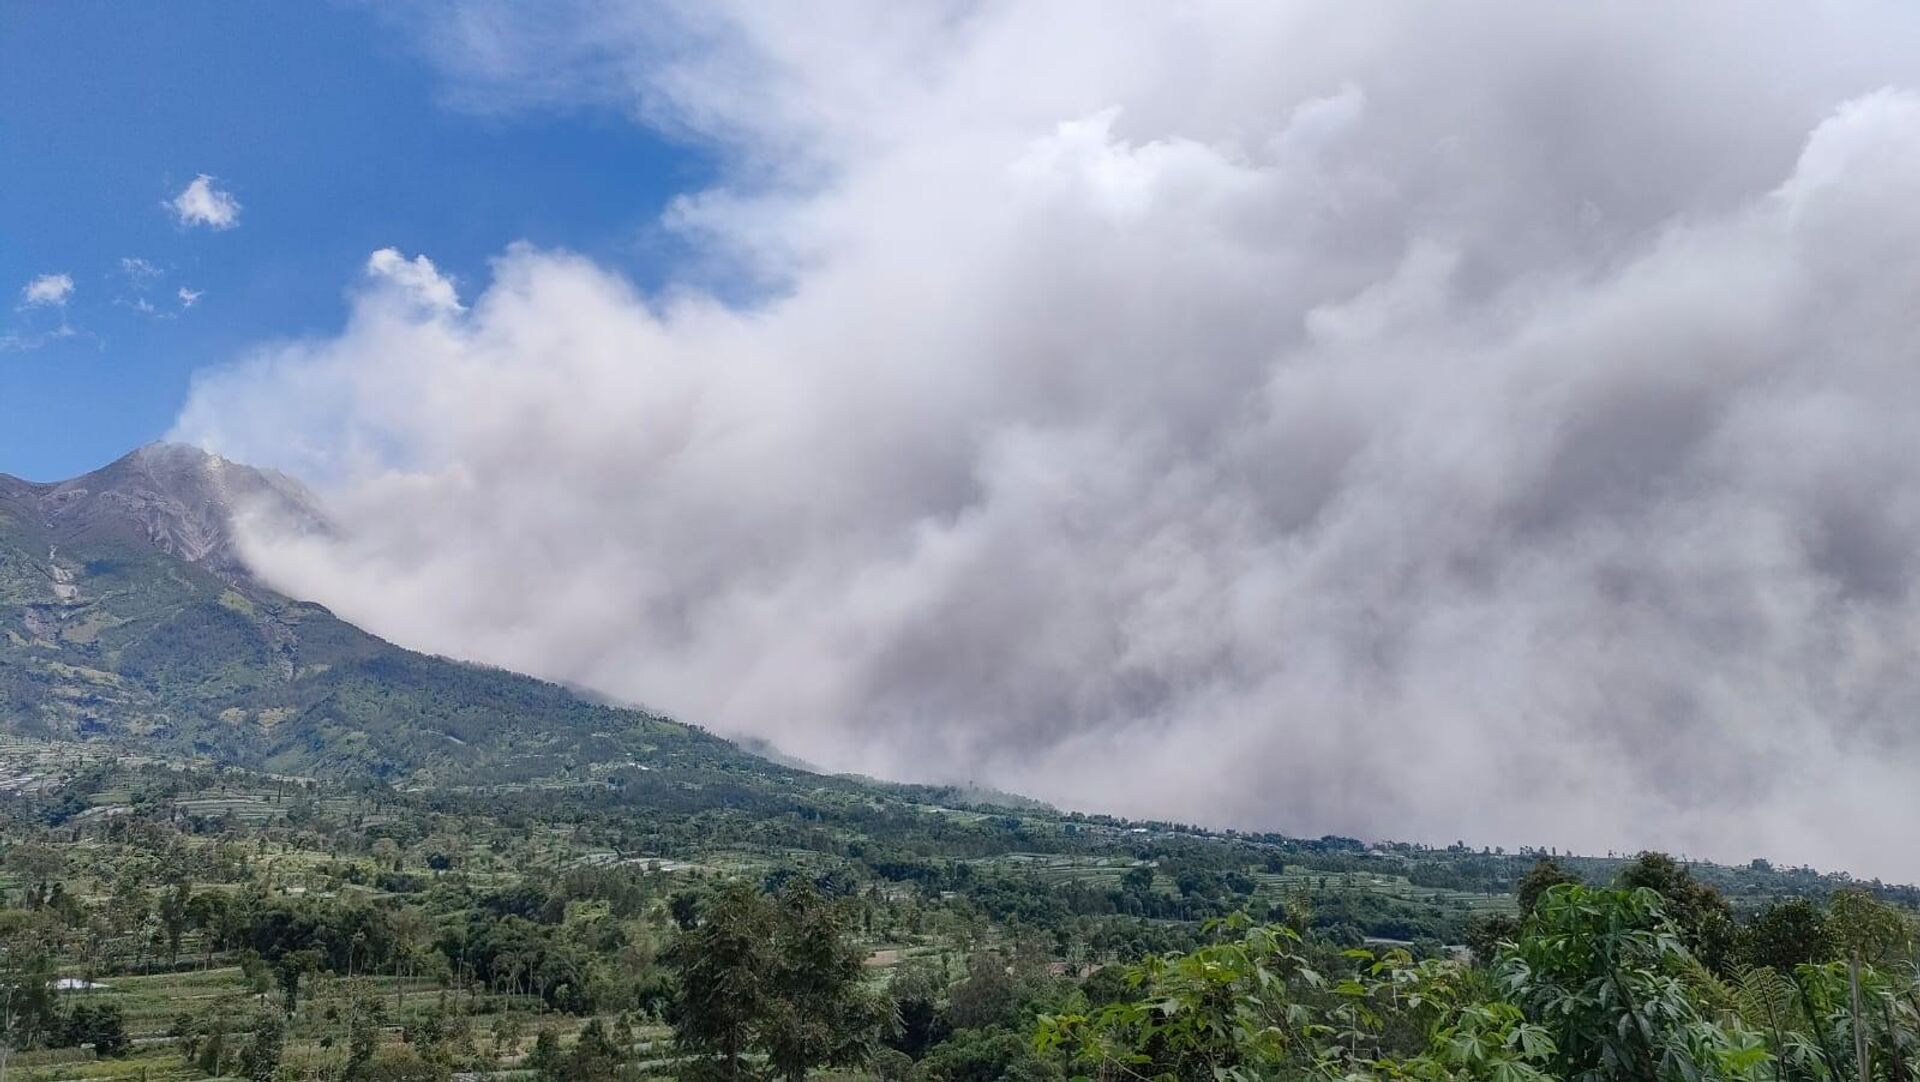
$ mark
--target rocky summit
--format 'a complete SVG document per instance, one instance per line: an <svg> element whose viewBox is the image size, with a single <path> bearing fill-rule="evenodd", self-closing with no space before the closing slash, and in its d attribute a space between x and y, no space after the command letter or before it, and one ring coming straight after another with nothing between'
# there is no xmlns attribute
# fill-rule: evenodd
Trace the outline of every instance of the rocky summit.
<svg viewBox="0 0 1920 1082"><path fill-rule="evenodd" d="M242 514L274 515L300 529L325 530L325 520L313 495L297 481L277 471L249 467L184 444L158 443L144 446L102 468L66 481L39 484L0 474L0 509L25 529L43 535L51 548L111 541L144 543L230 581L248 575L235 541L234 522Z"/></svg>

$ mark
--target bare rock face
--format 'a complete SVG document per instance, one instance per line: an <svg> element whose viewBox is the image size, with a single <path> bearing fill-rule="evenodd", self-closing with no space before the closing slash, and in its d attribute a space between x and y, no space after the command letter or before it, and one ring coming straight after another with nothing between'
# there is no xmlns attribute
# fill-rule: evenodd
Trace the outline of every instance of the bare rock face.
<svg viewBox="0 0 1920 1082"><path fill-rule="evenodd" d="M328 527L313 495L300 483L282 473L240 465L189 445L158 443L141 448L99 470L61 483L35 484L0 475L0 503L15 514L33 518L55 543L78 540L115 540L146 543L230 580L246 578L249 573L235 543L233 523L237 514L256 513L280 516L300 530L325 531Z"/></svg>

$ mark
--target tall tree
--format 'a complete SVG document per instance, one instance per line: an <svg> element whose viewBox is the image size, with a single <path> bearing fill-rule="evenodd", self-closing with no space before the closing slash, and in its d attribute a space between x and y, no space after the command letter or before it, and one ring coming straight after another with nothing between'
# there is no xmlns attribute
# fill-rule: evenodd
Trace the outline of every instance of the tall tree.
<svg viewBox="0 0 1920 1082"><path fill-rule="evenodd" d="M48 950L46 930L39 927L41 921L36 919L0 940L0 1082L4 1082L7 1059L13 1051L30 1046L44 1039L58 1022L58 1009L52 989L52 960Z"/></svg>
<svg viewBox="0 0 1920 1082"><path fill-rule="evenodd" d="M749 1077L748 1055L764 1054L774 1077L798 1081L813 1067L863 1063L875 1047L883 1013L879 999L864 988L863 955L847 935L847 917L807 882L796 877L773 899L746 883L726 884L709 896L696 926L682 931L667 954L678 975L679 990L670 1012L679 1047L700 1059L704 1076L731 1080Z"/></svg>
<svg viewBox="0 0 1920 1082"><path fill-rule="evenodd" d="M1739 933L1731 907L1719 890L1696 879L1685 867L1665 853L1645 851L1624 867L1618 877L1617 885L1624 890L1650 889L1662 897L1661 909L1681 934L1683 942L1699 961L1718 973L1729 974L1735 965Z"/></svg>
<svg viewBox="0 0 1920 1082"><path fill-rule="evenodd" d="M879 1000L864 987L864 953L847 937L847 918L841 909L819 895L807 881L796 878L778 896L775 965L771 981L772 993L762 1025L763 1040L771 1067L781 1077L798 1082L815 1066L850 1066L866 1062L875 1047L882 1016Z"/></svg>
<svg viewBox="0 0 1920 1082"><path fill-rule="evenodd" d="M158 908L158 914L169 953L169 968L177 963L181 939L191 920L191 883L183 878L163 895Z"/></svg>
<svg viewBox="0 0 1920 1082"><path fill-rule="evenodd" d="M682 929L666 955L678 974L678 992L669 1010L677 1044L682 1051L700 1059L707 1075L732 1081L750 1076L747 1057L754 1047L757 1025L766 1012L771 989L776 913L767 899L751 885L737 881L723 885L710 896L697 923Z"/></svg>
<svg viewBox="0 0 1920 1082"><path fill-rule="evenodd" d="M1774 903L1756 915L1746 926L1742 935L1742 952L1749 965L1767 967L1790 976L1798 965L1824 960L1832 955L1833 946L1825 915L1817 905L1807 899L1793 899Z"/></svg>
<svg viewBox="0 0 1920 1082"><path fill-rule="evenodd" d="M1523 915L1532 913L1539 899L1550 889L1561 884L1578 882L1577 878L1567 871L1555 859L1543 857L1536 862L1522 879L1517 888L1517 903Z"/></svg>
<svg viewBox="0 0 1920 1082"><path fill-rule="evenodd" d="M241 1065L251 1082L271 1082L277 1072L284 1052L286 1025L282 1015L273 1009L262 1009L256 1013L252 1037L241 1051Z"/></svg>

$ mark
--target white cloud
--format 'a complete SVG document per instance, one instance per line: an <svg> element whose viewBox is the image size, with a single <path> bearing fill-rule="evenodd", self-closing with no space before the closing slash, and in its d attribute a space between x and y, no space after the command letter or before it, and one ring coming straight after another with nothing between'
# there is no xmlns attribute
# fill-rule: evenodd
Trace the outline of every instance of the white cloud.
<svg viewBox="0 0 1920 1082"><path fill-rule="evenodd" d="M131 295L115 296L113 303L152 318L165 320L175 318L175 312L161 311L150 297L151 292L166 277L166 271L142 257L123 257L119 262L120 274Z"/></svg>
<svg viewBox="0 0 1920 1082"><path fill-rule="evenodd" d="M123 257L120 261L121 274L135 290L143 290L150 287L164 277L164 271L146 259L135 257Z"/></svg>
<svg viewBox="0 0 1920 1082"><path fill-rule="evenodd" d="M254 533L250 550L272 579L404 643L588 685L836 766L899 776L984 780L1083 806L1294 831L1811 859L1912 876L1903 823L1920 811L1920 558L1920 368L1912 301L1920 279L1920 99L1892 87L1920 87L1920 9L1888 4L1750 19L1735 7L1144 5L725 5L657 10L581 1L563 19L496 4L430 31L462 100L497 107L608 101L716 148L723 182L678 204L669 222L762 295L731 307L686 281L651 296L585 258L512 248L466 307L426 258L376 253L339 334L267 350L197 382L179 435L330 483L346 535L330 542Z"/></svg>
<svg viewBox="0 0 1920 1082"><path fill-rule="evenodd" d="M192 308L204 295L205 290L196 290L183 286L175 292L181 309Z"/></svg>
<svg viewBox="0 0 1920 1082"><path fill-rule="evenodd" d="M231 193L214 187L214 178L206 174L200 174L175 197L165 204L172 212L182 226L203 225L216 230L223 230L237 226L242 206Z"/></svg>
<svg viewBox="0 0 1920 1082"><path fill-rule="evenodd" d="M0 333L0 353L34 351L55 342L67 339L92 336L76 328L64 324L48 330L30 333L11 331Z"/></svg>
<svg viewBox="0 0 1920 1082"><path fill-rule="evenodd" d="M402 298L412 304L431 310L456 311L461 309L456 290L452 282L441 274L432 262L424 255L408 260L397 249L387 248L374 252L369 258L366 269L370 280L377 286L389 287L382 295Z"/></svg>
<svg viewBox="0 0 1920 1082"><path fill-rule="evenodd" d="M28 306L39 307L60 307L66 304L75 290L75 283L70 275L63 273L41 275L30 280L22 290L23 303Z"/></svg>

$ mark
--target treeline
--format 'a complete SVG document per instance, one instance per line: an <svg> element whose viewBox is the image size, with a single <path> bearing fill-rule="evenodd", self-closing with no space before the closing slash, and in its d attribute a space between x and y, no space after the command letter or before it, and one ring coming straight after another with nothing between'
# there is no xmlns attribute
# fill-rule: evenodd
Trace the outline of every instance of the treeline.
<svg viewBox="0 0 1920 1082"><path fill-rule="evenodd" d="M1725 940L1750 953L1743 961L1728 953L1712 964L1694 951L1719 940L1717 893L1662 857L1642 856L1609 888L1581 885L1551 865L1536 869L1528 912L1477 961L1352 950L1331 970L1291 928L1226 926L1222 941L1185 954L1157 958L1124 971L1128 995L1111 1004L1079 1003L1038 1019L1039 1043L1062 1076L1160 1079L1497 1080L1501 1082L1784 1082L1792 1079L1906 1082L1920 1061L1920 985L1915 985L1913 917L1857 891L1838 893L1826 907L1801 902L1760 915ZM1755 953L1768 947L1781 953L1764 964Z"/></svg>
<svg viewBox="0 0 1920 1082"><path fill-rule="evenodd" d="M1703 1082L1805 1079L1910 1081L1920 1063L1920 985L1916 981L1913 915L1858 892L1840 892L1828 904L1788 900L1741 918L1716 889L1667 856L1648 853L1627 864L1611 886L1585 886L1551 860L1538 863L1527 874L1520 917L1487 922L1475 957L1343 948L1297 923L1260 926L1240 915L1211 923L1215 942L1126 964L1063 970L1004 952L976 952L959 975L935 965L902 964L890 978L885 1012L860 999L825 902L803 885L772 901L738 884L698 911L668 953L677 969L671 1010L683 1052L716 1077L746 1077L749 1055L772 1056L795 1010L771 990L765 1004L729 1013L711 999L719 987L782 986L769 974L803 959L762 958L798 939L778 931L778 914L796 906L810 914L811 958L838 960L841 982L800 983L841 996L812 1064L867 1062L880 1078L949 1081L1019 1078L1270 1079Z"/></svg>

